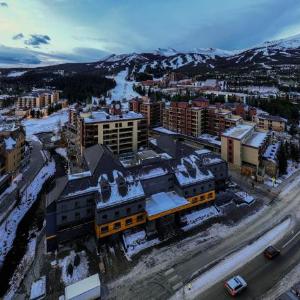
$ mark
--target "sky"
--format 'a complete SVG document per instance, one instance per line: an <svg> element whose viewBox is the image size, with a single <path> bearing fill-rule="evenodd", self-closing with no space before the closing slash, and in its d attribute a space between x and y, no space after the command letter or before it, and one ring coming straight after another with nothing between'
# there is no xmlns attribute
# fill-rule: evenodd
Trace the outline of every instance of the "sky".
<svg viewBox="0 0 300 300"><path fill-rule="evenodd" d="M152 51L158 48L174 48L179 51L187 51L196 48L206 48L210 47L230 50L247 48L265 41L287 37L300 33L300 0L153 0L149 1L141 0L0 0L0 65L4 66L49 64L65 62L87 62L96 61L112 53L118 54L123 53Z"/></svg>

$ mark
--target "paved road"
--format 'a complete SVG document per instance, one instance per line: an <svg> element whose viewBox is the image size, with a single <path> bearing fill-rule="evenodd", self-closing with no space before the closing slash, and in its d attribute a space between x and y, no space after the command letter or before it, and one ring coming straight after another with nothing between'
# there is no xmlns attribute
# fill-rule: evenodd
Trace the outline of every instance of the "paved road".
<svg viewBox="0 0 300 300"><path fill-rule="evenodd" d="M174 252L172 263L166 268L153 272L149 269L145 268L144 272L140 272L140 276L133 276L127 275L127 278L115 282L109 285L110 291L109 299L167 299L185 284L202 272L205 267L230 253L236 251L255 239L264 232L271 229L285 217L290 215L293 225L297 225L300 214L300 184L294 183L288 192L281 193L278 198L265 209L251 218L248 223L243 223L237 227L233 234L222 240L211 242L201 244L190 252L188 256L180 257L180 249L178 249L178 253ZM295 177L289 179L287 184L295 180L296 174ZM268 287L262 285L260 291ZM275 280L270 282L275 284ZM285 273L281 273L283 277Z"/></svg>
<svg viewBox="0 0 300 300"><path fill-rule="evenodd" d="M296 235L290 234L284 239L276 245L281 251L281 255L277 258L271 261L267 259L262 255L260 255L240 269L229 276L239 274L248 282L248 288L238 296L238 299L250 300L257 299L261 299L263 294L274 286L282 277L293 269L300 261L300 253L299 249L300 245L300 229L298 225ZM198 299L209 299L213 300L218 299L232 299L232 297L228 295L223 286L224 282L220 282L198 297Z"/></svg>

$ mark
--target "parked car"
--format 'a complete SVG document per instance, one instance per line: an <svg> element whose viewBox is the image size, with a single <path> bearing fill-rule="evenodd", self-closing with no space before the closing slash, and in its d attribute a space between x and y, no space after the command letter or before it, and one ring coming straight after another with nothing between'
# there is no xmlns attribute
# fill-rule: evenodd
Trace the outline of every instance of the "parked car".
<svg viewBox="0 0 300 300"><path fill-rule="evenodd" d="M247 286L247 284L245 280L239 275L233 277L232 278L225 282L225 287L230 294L231 296L235 296L243 291Z"/></svg>
<svg viewBox="0 0 300 300"><path fill-rule="evenodd" d="M300 298L300 282L299 282L294 285L293 286L291 289L291 290L296 296Z"/></svg>
<svg viewBox="0 0 300 300"><path fill-rule="evenodd" d="M263 253L265 257L271 260L275 258L279 255L280 255L280 250L274 247L274 246L270 246L266 248Z"/></svg>

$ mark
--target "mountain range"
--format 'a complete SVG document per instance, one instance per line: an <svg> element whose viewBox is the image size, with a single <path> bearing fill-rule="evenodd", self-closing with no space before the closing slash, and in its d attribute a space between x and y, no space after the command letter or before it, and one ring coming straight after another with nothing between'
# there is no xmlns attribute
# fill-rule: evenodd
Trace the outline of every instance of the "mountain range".
<svg viewBox="0 0 300 300"><path fill-rule="evenodd" d="M160 48L152 52L140 53L118 54L120 55L112 54L96 62L88 63L72 63L36 68L35 71L47 71L64 70L68 72L94 72L100 72L104 74L115 74L125 69L129 69L129 74L144 73L152 74L157 77L168 71L188 72L190 74L195 74L210 71L243 71L247 72L251 70L266 69L272 69L273 67L287 65L300 65L300 34L289 38L272 41L268 41L247 49L230 51L212 48L198 49L194 49L191 51L178 51L172 48L164 49Z"/></svg>

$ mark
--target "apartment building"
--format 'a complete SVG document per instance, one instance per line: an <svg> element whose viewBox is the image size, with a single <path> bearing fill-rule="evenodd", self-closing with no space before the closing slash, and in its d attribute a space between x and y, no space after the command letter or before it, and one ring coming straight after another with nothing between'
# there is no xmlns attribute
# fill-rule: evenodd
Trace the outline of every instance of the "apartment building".
<svg viewBox="0 0 300 300"><path fill-rule="evenodd" d="M85 148L98 144L100 144L108 146L114 154L122 154L132 152L136 152L141 148L146 147L148 142L148 132L146 119L142 114L133 112L122 112L120 108L120 104L116 104L109 112L103 111L81 111L71 110L69 122L65 128L68 132L66 135L68 140L68 144L73 145L77 149L76 151L81 157Z"/></svg>
<svg viewBox="0 0 300 300"><path fill-rule="evenodd" d="M156 101L152 100L148 97L144 96L144 97L134 99L129 102L130 107L130 111L134 111L134 112L143 114L147 121L147 126L150 127L161 126L162 124L163 111L164 105L165 107L164 102L160 101Z"/></svg>
<svg viewBox="0 0 300 300"><path fill-rule="evenodd" d="M40 109L45 108L43 107L49 106L58 102L59 100L59 91L52 90L36 89L32 91L32 92L20 97L18 97L16 105L16 109L19 110Z"/></svg>
<svg viewBox="0 0 300 300"><path fill-rule="evenodd" d="M230 110L224 109L217 106L210 105L207 99L193 101L192 103L184 102L175 102L171 103L170 107L165 108L163 112L163 127L176 132L187 135L197 137L203 133L220 136L220 134L230 127L240 124L242 121L241 117L233 114Z"/></svg>
<svg viewBox="0 0 300 300"><path fill-rule="evenodd" d="M23 127L14 123L6 123L0 125L0 141L2 145L1 149L2 151L1 155L4 159L5 163L5 172L13 175L16 174L20 167L24 157L25 153L25 133Z"/></svg>
<svg viewBox="0 0 300 300"><path fill-rule="evenodd" d="M266 114L259 114L254 116L253 115L253 120L257 125L258 127L263 129L265 130L269 130L281 132L286 130L286 128L287 120L279 116L275 116Z"/></svg>
<svg viewBox="0 0 300 300"><path fill-rule="evenodd" d="M170 106L165 108L163 111L163 127L175 132L196 137L200 135L203 131L205 126L204 111L203 107L192 106L192 105L186 102L172 102Z"/></svg>
<svg viewBox="0 0 300 300"><path fill-rule="evenodd" d="M95 145L84 150L84 158L85 168L79 173L70 175L57 179L55 187L46 197L46 235L47 251L53 251L58 244L88 234L96 234L99 243L104 243L107 238L118 235L128 229L135 227L143 227L149 236L157 234L172 226L177 226L178 216L189 211L214 202L216 188L226 181L228 174L226 162L207 150L196 151L182 144L176 143L169 146L173 152L179 154L172 156L162 150L146 150L136 153L130 165L115 157L109 148L103 145Z"/></svg>
<svg viewBox="0 0 300 300"><path fill-rule="evenodd" d="M248 124L240 124L225 131L221 136L221 154L222 158L228 162L230 166L237 169L241 171L242 174L249 175L258 175L260 172L262 167L262 161L263 155L267 147L269 142L269 138L267 132L256 128L255 124Z"/></svg>

